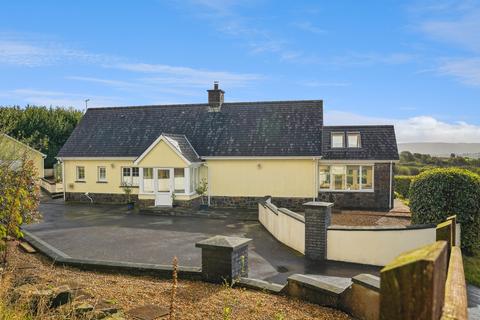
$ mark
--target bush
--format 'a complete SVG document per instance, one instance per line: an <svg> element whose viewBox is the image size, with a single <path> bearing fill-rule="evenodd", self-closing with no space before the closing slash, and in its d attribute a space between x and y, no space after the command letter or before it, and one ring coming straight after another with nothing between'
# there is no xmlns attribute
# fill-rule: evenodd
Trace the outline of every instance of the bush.
<svg viewBox="0 0 480 320"><path fill-rule="evenodd" d="M433 223L437 224L445 220L448 216L457 215L457 219L462 227L461 234L462 248L466 254L472 254L479 248L480 240L480 195L480 176L464 169L452 168L437 168L422 173L413 179L410 189L410 206L412 213L412 222L416 224L429 223Z"/></svg>
<svg viewBox="0 0 480 320"><path fill-rule="evenodd" d="M397 192L401 197L405 199L409 198L409 191L412 179L415 177L413 176L406 176L400 175L394 177L394 182L395 182L394 186L395 192Z"/></svg>
<svg viewBox="0 0 480 320"><path fill-rule="evenodd" d="M396 170L396 174L403 175L410 175L410 171L409 167L405 166L397 165L399 166L395 166Z"/></svg>

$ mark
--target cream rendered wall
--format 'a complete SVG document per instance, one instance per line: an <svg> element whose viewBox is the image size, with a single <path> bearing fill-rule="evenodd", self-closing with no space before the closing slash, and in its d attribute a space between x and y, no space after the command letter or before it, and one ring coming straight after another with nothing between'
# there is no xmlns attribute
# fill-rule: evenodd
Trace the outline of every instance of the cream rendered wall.
<svg viewBox="0 0 480 320"><path fill-rule="evenodd" d="M274 159L256 160L247 159L243 160L207 160L208 174L210 193L211 196L253 196L257 197L261 196L270 195L274 197L314 197L316 192L315 187L315 170L316 160L308 159Z"/></svg>
<svg viewBox="0 0 480 320"><path fill-rule="evenodd" d="M387 264L400 254L406 251L413 250L436 241L436 228L429 228L425 229L416 229L372 231L362 230L327 230L327 259L331 260L383 266Z"/></svg>
<svg viewBox="0 0 480 320"><path fill-rule="evenodd" d="M303 254L305 251L305 223L286 214L281 211L287 209L279 209L273 210L266 206L259 204L258 206L260 223L278 240L286 245ZM300 215L293 212L289 211L291 215L297 215L300 219Z"/></svg>
<svg viewBox="0 0 480 320"><path fill-rule="evenodd" d="M39 179L40 178L44 177L44 159L43 155L39 152L16 140L4 134L0 134L0 160L20 160L24 156L33 161L34 167L36 168Z"/></svg>
<svg viewBox="0 0 480 320"><path fill-rule="evenodd" d="M121 167L133 167L133 160L64 160L64 175L66 190L66 192L72 192L107 193L118 193L123 194L124 192L121 187ZM97 166L102 166L106 167L107 183L101 182L103 183L97 182ZM85 166L85 182L76 182L76 166ZM132 188L132 194L138 194L138 188Z"/></svg>
<svg viewBox="0 0 480 320"><path fill-rule="evenodd" d="M153 167L184 168L188 166L186 162L165 142L162 140L141 160L138 166L143 167Z"/></svg>

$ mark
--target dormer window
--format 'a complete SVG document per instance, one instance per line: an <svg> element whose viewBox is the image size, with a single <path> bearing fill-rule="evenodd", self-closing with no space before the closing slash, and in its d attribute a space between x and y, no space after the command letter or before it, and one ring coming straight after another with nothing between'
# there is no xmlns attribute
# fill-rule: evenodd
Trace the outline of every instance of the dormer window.
<svg viewBox="0 0 480 320"><path fill-rule="evenodd" d="M348 132L347 134L347 138L348 148L360 148L361 144L360 137L360 133L358 132Z"/></svg>
<svg viewBox="0 0 480 320"><path fill-rule="evenodd" d="M334 148L344 148L344 133L342 132L332 132L331 137L331 147Z"/></svg>

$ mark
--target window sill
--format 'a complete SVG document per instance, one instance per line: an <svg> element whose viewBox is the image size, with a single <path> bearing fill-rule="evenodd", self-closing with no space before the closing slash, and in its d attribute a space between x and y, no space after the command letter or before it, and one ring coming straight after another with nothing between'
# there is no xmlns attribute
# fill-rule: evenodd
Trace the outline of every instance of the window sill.
<svg viewBox="0 0 480 320"><path fill-rule="evenodd" d="M101 183L105 184L109 182L107 181L96 181L96 183Z"/></svg>
<svg viewBox="0 0 480 320"><path fill-rule="evenodd" d="M127 186L130 188L137 189L140 187L138 186ZM126 186L119 185L121 186L118 187L123 188L128 187Z"/></svg>
<svg viewBox="0 0 480 320"><path fill-rule="evenodd" d="M84 180L76 180L75 183L86 183L86 181Z"/></svg>
<svg viewBox="0 0 480 320"><path fill-rule="evenodd" d="M319 192L322 193L374 193L375 191L374 189L368 190L334 190L324 189L320 189Z"/></svg>

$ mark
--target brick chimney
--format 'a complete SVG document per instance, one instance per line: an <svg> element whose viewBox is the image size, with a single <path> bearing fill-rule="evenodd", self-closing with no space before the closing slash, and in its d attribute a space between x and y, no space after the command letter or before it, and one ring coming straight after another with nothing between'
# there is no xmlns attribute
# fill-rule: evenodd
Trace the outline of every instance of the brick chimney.
<svg viewBox="0 0 480 320"><path fill-rule="evenodd" d="M219 112L224 101L224 94L225 92L223 90L219 89L219 85L218 81L214 81L214 88L209 90L207 90L208 94L209 113L210 112Z"/></svg>

